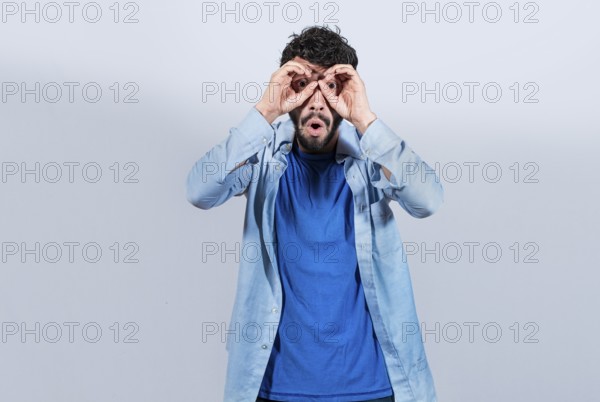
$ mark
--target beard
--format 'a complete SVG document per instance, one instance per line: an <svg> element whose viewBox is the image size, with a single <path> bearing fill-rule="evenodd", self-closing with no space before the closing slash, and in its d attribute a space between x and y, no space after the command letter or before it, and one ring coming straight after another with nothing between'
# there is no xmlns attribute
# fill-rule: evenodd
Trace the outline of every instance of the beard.
<svg viewBox="0 0 600 402"><path fill-rule="evenodd" d="M290 113L290 117L295 127L295 137L300 145L305 149L312 152L321 152L332 140L343 118L337 114L334 115L333 122L330 129L323 138L315 138L303 133L303 131L300 127L298 120L299 115ZM300 120L301 125L304 127L309 120L313 118L318 118L324 123L324 127L329 127L331 123L330 119L319 113L312 112Z"/></svg>

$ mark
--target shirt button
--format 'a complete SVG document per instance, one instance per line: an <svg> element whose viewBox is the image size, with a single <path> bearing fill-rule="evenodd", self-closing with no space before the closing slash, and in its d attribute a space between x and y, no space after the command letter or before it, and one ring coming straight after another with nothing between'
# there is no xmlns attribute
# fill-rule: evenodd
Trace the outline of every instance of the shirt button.
<svg viewBox="0 0 600 402"><path fill-rule="evenodd" d="M267 138L265 137L263 137L262 140L263 143L266 143L267 142Z"/></svg>
<svg viewBox="0 0 600 402"><path fill-rule="evenodd" d="M273 313L277 313L278 311L278 309L276 308L272 308L271 312Z"/></svg>
<svg viewBox="0 0 600 402"><path fill-rule="evenodd" d="M280 170L280 166L278 163L275 167L276 170Z"/></svg>
<svg viewBox="0 0 600 402"><path fill-rule="evenodd" d="M260 347L263 349L267 349L267 345L264 344Z"/></svg>

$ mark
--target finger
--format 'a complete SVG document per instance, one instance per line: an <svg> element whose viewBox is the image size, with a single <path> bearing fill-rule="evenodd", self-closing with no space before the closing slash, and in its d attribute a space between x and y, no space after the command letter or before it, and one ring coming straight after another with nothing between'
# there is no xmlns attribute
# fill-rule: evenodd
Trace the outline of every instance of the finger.
<svg viewBox="0 0 600 402"><path fill-rule="evenodd" d="M312 82L303 89L300 93L296 94L295 101L298 102L298 106L302 105L306 99L308 99L314 92L318 84L318 82Z"/></svg>
<svg viewBox="0 0 600 402"><path fill-rule="evenodd" d="M321 92L327 101L328 103L332 105L332 108L338 101L338 97L335 91L335 89L330 88L325 81L326 80L319 80L318 82L317 80Z"/></svg>
<svg viewBox="0 0 600 402"><path fill-rule="evenodd" d="M284 67L290 65L294 65L310 70L310 67L307 65L303 63L293 60L289 60L289 61L285 63L280 67Z"/></svg>
<svg viewBox="0 0 600 402"><path fill-rule="evenodd" d="M339 80L339 82L343 83L345 82L353 79L353 76L350 75L345 73L339 73L337 74L331 73L325 76L326 81L327 80L331 80L335 79ZM357 75L354 77L358 77Z"/></svg>
<svg viewBox="0 0 600 402"><path fill-rule="evenodd" d="M329 74L325 76L327 80L336 79L340 82L344 83L348 81L360 82L360 79L358 75L351 75L345 72L335 73L329 73Z"/></svg>
<svg viewBox="0 0 600 402"><path fill-rule="evenodd" d="M292 110L300 106L314 93L317 86L317 82L313 82L308 85L300 92L296 92L292 91L286 99L286 103L287 102L293 105Z"/></svg>
<svg viewBox="0 0 600 402"><path fill-rule="evenodd" d="M280 69L280 74L284 74L289 75L290 73L294 73L300 75L306 75L311 76L309 75L313 73L312 72L311 70L305 66L297 62L291 61L289 61L283 65Z"/></svg>
<svg viewBox="0 0 600 402"><path fill-rule="evenodd" d="M275 72L271 78L271 83L277 86L283 86L283 90L288 87L290 87L293 80L297 77L301 77L303 76L310 77L310 74L306 71L305 67L296 63L292 63L283 66L276 72Z"/></svg>
<svg viewBox="0 0 600 402"><path fill-rule="evenodd" d="M356 70L351 66L353 65L345 64L338 64L333 66L332 66L325 71L324 73L325 75L329 74L333 74L337 75L338 74L345 73L351 76L357 75L357 74Z"/></svg>
<svg viewBox="0 0 600 402"><path fill-rule="evenodd" d="M308 76L308 75L305 69L301 67L297 66L288 66L286 67L281 69L275 76L276 79L285 79L283 80L291 79L297 76Z"/></svg>

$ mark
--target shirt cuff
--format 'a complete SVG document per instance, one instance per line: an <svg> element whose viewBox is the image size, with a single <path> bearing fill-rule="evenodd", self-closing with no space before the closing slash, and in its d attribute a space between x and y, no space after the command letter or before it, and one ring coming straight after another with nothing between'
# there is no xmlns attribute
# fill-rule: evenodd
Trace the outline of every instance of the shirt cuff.
<svg viewBox="0 0 600 402"><path fill-rule="evenodd" d="M266 146L272 138L274 134L274 128L255 107L252 107L240 124L233 129L243 138L243 154L252 156Z"/></svg>
<svg viewBox="0 0 600 402"><path fill-rule="evenodd" d="M360 140L360 147L364 154L369 158L377 162L384 154L388 152L394 147L399 146L403 147L404 143L403 139L391 130L382 120L378 118L370 124Z"/></svg>
<svg viewBox="0 0 600 402"><path fill-rule="evenodd" d="M399 189L399 185L396 181L393 172L394 161L389 161L390 151L395 147L399 147L402 152L405 144L402 138L390 129L382 120L378 118L370 124L360 140L360 147L365 156L373 162L371 174L373 183L376 187L384 189L390 187ZM385 166L392 172L389 181L386 177L381 166Z"/></svg>

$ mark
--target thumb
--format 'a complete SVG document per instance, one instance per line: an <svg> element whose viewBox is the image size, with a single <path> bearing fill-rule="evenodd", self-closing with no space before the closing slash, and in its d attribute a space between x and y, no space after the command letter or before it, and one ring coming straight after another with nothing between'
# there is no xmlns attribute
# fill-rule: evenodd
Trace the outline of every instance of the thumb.
<svg viewBox="0 0 600 402"><path fill-rule="evenodd" d="M330 88L324 80L319 80L318 82L321 92L324 96L329 104L335 109L339 98L336 94L335 89Z"/></svg>
<svg viewBox="0 0 600 402"><path fill-rule="evenodd" d="M303 104L305 100L312 96L318 84L319 83L315 81L306 86L301 92L297 94L296 101L297 101L301 104Z"/></svg>

